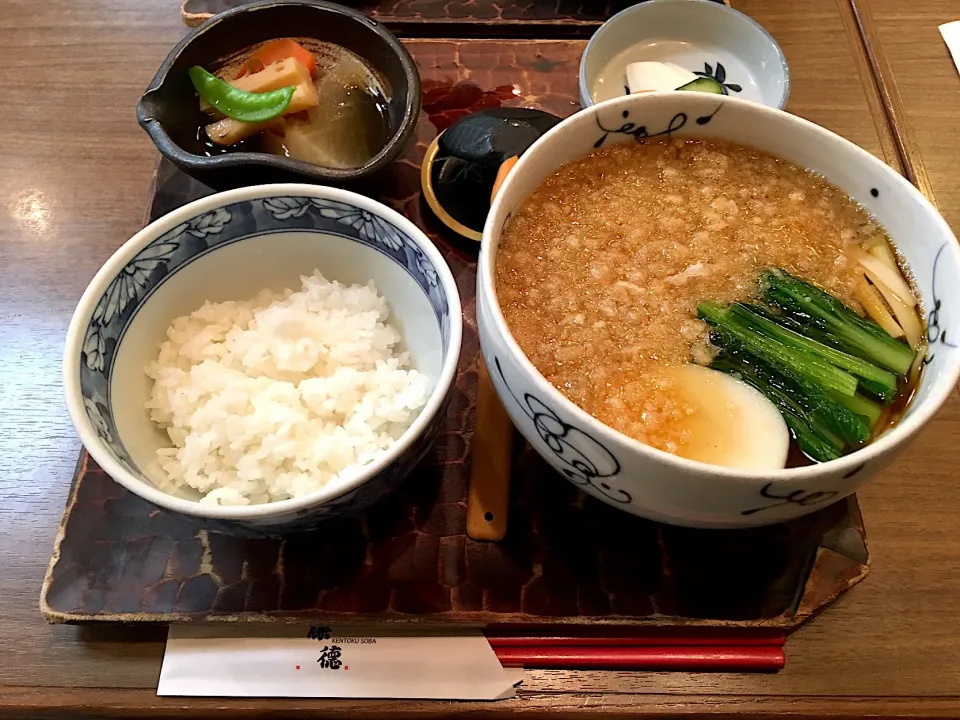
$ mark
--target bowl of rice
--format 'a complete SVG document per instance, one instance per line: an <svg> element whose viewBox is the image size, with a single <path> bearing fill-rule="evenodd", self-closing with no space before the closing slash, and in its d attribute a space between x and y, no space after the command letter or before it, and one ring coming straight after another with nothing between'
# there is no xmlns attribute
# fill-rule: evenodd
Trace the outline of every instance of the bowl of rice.
<svg viewBox="0 0 960 720"><path fill-rule="evenodd" d="M285 184L250 187L212 195L171 212L134 235L107 261L84 292L69 327L63 367L66 401L80 438L94 460L122 486L155 505L190 517L211 530L257 536L305 530L330 517L354 515L391 493L422 458L436 436L456 373L462 330L460 302L454 278L438 250L411 222L376 201L347 191L311 185Z"/></svg>

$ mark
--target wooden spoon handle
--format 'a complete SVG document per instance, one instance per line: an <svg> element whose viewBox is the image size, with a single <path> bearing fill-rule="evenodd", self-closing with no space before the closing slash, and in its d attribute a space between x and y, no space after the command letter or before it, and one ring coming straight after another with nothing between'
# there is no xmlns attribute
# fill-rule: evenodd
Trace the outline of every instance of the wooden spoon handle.
<svg viewBox="0 0 960 720"><path fill-rule="evenodd" d="M505 536L508 522L513 432L513 426L494 389L482 356L479 360L476 419L476 424L473 438L471 478L468 497L466 527L468 536L477 540L497 541Z"/></svg>
<svg viewBox="0 0 960 720"><path fill-rule="evenodd" d="M478 378L476 420L473 441L471 478L468 496L466 526L468 536L476 540L499 541L505 536L508 523L512 452L513 426L494 389L482 355L478 358ZM491 195L491 204L507 176L519 159L515 156L506 160L500 168Z"/></svg>

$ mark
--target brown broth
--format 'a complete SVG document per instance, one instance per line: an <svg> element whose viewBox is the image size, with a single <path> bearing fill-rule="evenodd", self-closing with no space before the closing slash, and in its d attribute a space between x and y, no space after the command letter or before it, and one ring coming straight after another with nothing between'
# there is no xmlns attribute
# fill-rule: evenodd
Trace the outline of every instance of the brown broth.
<svg viewBox="0 0 960 720"><path fill-rule="evenodd" d="M602 422L649 445L673 452L685 441L682 418L689 412L663 369L692 362L708 364L713 357L704 323L696 318L696 303L707 300L723 303L758 300L758 276L763 267L776 266L816 284L859 311L853 283L862 273L845 251L864 246L882 231L856 202L815 174L762 152L720 141L667 140L617 145L570 163L543 181L515 213L504 230L496 261L495 280L499 302L511 333L536 367L561 393ZM891 421L899 419L914 389L906 387L892 408ZM810 463L794 446L789 466Z"/></svg>

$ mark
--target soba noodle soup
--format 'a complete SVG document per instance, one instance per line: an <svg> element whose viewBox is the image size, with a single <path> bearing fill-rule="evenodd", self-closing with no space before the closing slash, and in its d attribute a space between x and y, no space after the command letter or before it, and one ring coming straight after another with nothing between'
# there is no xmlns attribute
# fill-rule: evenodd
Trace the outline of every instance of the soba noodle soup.
<svg viewBox="0 0 960 720"><path fill-rule="evenodd" d="M716 361L725 331L698 318L698 305L763 304L765 287L761 279L769 267L818 287L861 315L888 286L864 268L878 260L901 276L884 231L854 200L816 174L757 150L723 142L670 139L612 146L568 164L541 182L508 222L502 235L495 267L496 292L509 329L535 367L570 400L608 426L656 448L695 459L714 460L697 447L704 442L703 398L692 390L691 374L676 369L693 364L708 366ZM897 373L897 397L871 397L869 381L858 386L854 399L862 395L883 410L881 419L869 408L871 436L888 423L909 393L909 372ZM917 347L919 322L912 290L907 301L913 323L884 304L883 329ZM796 432L788 406L782 409L794 446L789 463L809 462L796 448ZM827 334L814 340L854 355L858 352ZM779 307L769 307L774 321ZM844 453L860 446L851 442Z"/></svg>

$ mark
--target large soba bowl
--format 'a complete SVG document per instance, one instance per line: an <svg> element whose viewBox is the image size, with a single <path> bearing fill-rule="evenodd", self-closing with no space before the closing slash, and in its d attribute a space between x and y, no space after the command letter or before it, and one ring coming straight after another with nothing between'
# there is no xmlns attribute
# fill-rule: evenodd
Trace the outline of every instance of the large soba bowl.
<svg viewBox="0 0 960 720"><path fill-rule="evenodd" d="M514 424L535 449L562 475L589 494L627 512L665 523L702 528L734 528L770 524L811 513L854 492L859 485L888 466L945 402L960 378L960 250L950 229L931 204L901 176L871 154L827 130L785 112L730 97L693 93L670 92L618 98L579 112L550 130L520 158L493 204L484 229L478 274L477 311L481 349L495 388ZM506 220L544 178L564 164L608 145L667 136L720 139L755 147L820 173L864 206L886 228L912 272L926 315L930 343L927 362L916 396L900 422L870 445L838 460L817 465L773 471L736 470L684 459L642 444L606 426L568 400L537 371L508 329L497 300L493 274L499 241Z"/></svg>

